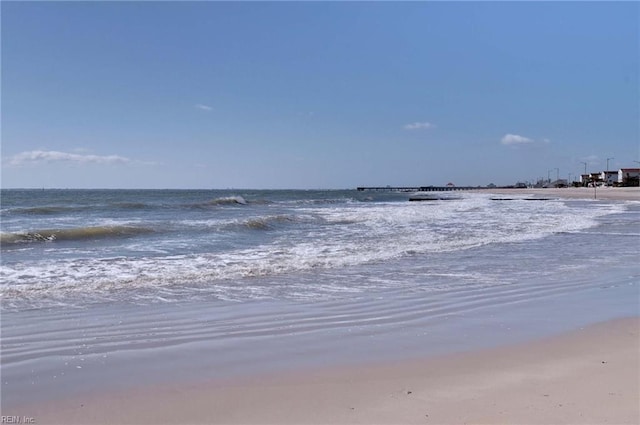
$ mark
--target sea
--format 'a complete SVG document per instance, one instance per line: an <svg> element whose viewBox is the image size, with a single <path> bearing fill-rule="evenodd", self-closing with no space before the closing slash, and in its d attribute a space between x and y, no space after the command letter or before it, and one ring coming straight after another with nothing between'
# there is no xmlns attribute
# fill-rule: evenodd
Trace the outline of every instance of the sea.
<svg viewBox="0 0 640 425"><path fill-rule="evenodd" d="M1 190L1 263L0 267L1 331L1 391L3 407L166 382L217 379L306 367L406 359L516 342L618 317L638 315L640 226L640 202L544 198L540 196L493 194L486 190L423 194L421 203L408 201L413 194L401 192L341 190Z"/></svg>

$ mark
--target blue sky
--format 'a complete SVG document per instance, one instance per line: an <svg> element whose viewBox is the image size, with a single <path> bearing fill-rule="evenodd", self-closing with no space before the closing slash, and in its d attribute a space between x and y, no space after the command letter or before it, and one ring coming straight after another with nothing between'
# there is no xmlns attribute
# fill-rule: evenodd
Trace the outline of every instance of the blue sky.
<svg viewBox="0 0 640 425"><path fill-rule="evenodd" d="M155 188L351 188L364 185L466 185L507 184L559 174L563 178L585 171L604 170L609 157L610 168L637 167L640 159L639 101L640 3L503 2L235 2L2 2L2 187Z"/></svg>

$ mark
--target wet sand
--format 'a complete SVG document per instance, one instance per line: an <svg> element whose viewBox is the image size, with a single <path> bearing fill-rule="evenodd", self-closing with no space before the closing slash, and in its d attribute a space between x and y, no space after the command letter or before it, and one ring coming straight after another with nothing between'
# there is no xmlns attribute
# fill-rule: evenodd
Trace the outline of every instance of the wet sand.
<svg viewBox="0 0 640 425"><path fill-rule="evenodd" d="M224 381L147 387L120 393L81 397L56 403L17 408L2 414L33 418L38 424L61 423L74 424L141 423L300 424L305 423L328 424L414 424L510 423L527 424L640 424L640 318L634 317L596 324L567 333L516 345L401 362L351 367L335 367Z"/></svg>
<svg viewBox="0 0 640 425"><path fill-rule="evenodd" d="M264 371L241 377L211 379L205 369L200 380L189 376L159 384L140 381L139 385L116 392L93 380L98 392L66 397L41 403L16 403L3 409L2 415L17 415L22 423L52 424L163 423L187 424L222 423L296 423L346 424L351 423L419 423L456 424L461 423L640 424L640 318L634 317L606 322L552 337L488 349L479 348L450 355L374 364L364 363L354 366L333 366L315 369L297 368L293 371L269 374ZM544 198L592 199L594 188L566 189L502 189L489 192L505 198L522 195ZM596 188L597 199L640 200L640 190L636 188ZM157 370L159 375L175 375L183 372ZM180 358L188 357L189 351L180 351ZM305 345L298 350L304 356Z"/></svg>

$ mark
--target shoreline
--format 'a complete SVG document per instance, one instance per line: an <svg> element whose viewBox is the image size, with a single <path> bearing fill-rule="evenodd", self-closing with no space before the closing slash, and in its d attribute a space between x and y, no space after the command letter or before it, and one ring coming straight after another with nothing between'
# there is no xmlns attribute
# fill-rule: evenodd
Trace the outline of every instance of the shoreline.
<svg viewBox="0 0 640 425"><path fill-rule="evenodd" d="M639 397L638 385L628 379L639 375L637 250L623 250L614 257L592 256L594 246L626 246L638 239L639 190L604 189L616 200L589 202L589 189L506 189L501 193L486 190L481 198L515 199L514 203L488 202L502 209L550 208L600 216L597 212L630 212L604 217L591 232L566 232L511 245L488 244L452 257L448 252L411 257L366 268L367 283L386 273L395 286L322 301L275 299L236 303L213 303L208 299L140 306L117 302L91 305L86 309L45 309L12 313L4 320L2 400L3 413L42 423L529 423L640 422L629 400ZM324 283L357 278L363 269L343 270ZM620 340L619 317L632 317L625 339ZM285 276L279 284L291 284L308 275ZM595 366L616 365L615 374L603 374ZM593 383L608 383L610 391L603 395ZM520 202L524 199L550 199L546 202ZM249 287L260 287L261 281L253 281ZM574 221L575 214L567 214L565 220ZM504 218L497 213L488 220Z"/></svg>
<svg viewBox="0 0 640 425"><path fill-rule="evenodd" d="M583 199L636 201L640 201L640 188L634 187L613 187L583 188L585 187L575 188L535 188L481 189L485 193L493 193L503 195L513 194L518 195L533 195L536 197L556 197L564 199Z"/></svg>
<svg viewBox="0 0 640 425"><path fill-rule="evenodd" d="M637 402L640 397L640 316L599 323L561 334L518 344L405 361L368 365L327 367L285 373L197 383L156 385L123 392L71 398L57 402L13 408L3 414L34 418L37 424L62 423L100 424L105 423L222 423L316 423L331 424L364 423L606 423L630 424L640 422L640 407Z"/></svg>

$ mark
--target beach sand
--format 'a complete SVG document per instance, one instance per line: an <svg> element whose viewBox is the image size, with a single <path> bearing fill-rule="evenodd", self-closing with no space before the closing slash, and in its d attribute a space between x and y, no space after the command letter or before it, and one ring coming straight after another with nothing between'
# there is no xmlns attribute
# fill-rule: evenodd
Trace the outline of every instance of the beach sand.
<svg viewBox="0 0 640 425"><path fill-rule="evenodd" d="M213 381L187 381L158 385L146 385L116 393L106 391L41 403L4 408L1 415L16 415L22 423L54 424L299 424L458 424L469 423L520 424L640 424L640 317L634 317L596 324L567 333L519 344L392 363L328 367ZM515 195L531 195L541 198L593 199L594 188L564 188L560 189L496 189L489 192L505 198ZM640 188L596 188L597 200L640 200Z"/></svg>
<svg viewBox="0 0 640 425"><path fill-rule="evenodd" d="M640 318L635 317L600 323L564 334L516 345L431 358L378 365L340 367L224 381L156 386L115 394L90 395L48 404L22 407L2 414L33 418L37 424L61 423L76 424L208 423L349 424L461 424L466 423L553 424L640 424Z"/></svg>
<svg viewBox="0 0 640 425"><path fill-rule="evenodd" d="M544 188L502 189L488 189L489 192L506 196L509 195L534 195L535 197L552 198L583 199L616 200L633 200L640 201L640 188L636 187L613 187L581 188Z"/></svg>

